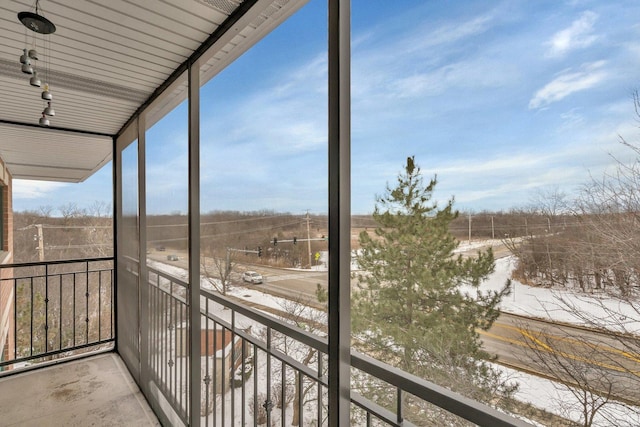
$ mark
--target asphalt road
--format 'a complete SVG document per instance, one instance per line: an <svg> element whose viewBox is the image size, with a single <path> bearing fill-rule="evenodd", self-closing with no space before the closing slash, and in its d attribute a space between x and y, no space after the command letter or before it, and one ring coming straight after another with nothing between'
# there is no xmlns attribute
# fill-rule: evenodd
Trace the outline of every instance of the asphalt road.
<svg viewBox="0 0 640 427"><path fill-rule="evenodd" d="M638 404L640 400L640 357L633 345L629 346L630 337L597 331L566 324L559 324L506 313L502 313L489 331L479 331L483 342L483 348L489 352L498 355L498 362L524 371L559 380L572 385L586 384L601 393L610 393L613 397L631 404Z"/></svg>

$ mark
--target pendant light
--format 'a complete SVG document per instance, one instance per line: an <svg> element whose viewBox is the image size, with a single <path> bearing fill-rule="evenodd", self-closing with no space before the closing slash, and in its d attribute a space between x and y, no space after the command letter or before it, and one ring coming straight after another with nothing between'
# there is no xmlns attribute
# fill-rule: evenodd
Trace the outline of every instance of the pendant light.
<svg viewBox="0 0 640 427"><path fill-rule="evenodd" d="M41 33L44 52L44 86L41 96L41 100L48 102L42 113L42 117L38 120L41 126L49 126L50 123L48 117L55 117L55 112L51 104L53 97L50 91L49 83L49 62L47 44L48 40L47 36L56 32L56 26L49 20L44 15L40 8L39 0L35 0L35 12L30 11L18 12L18 18L25 28L33 32L32 45L32 49L24 48L23 53L20 57L21 68L22 72L31 76L29 80L30 85L34 87L41 87L43 83L38 75L35 65L40 58L37 48L38 36ZM27 33L25 30L25 44L27 44Z"/></svg>

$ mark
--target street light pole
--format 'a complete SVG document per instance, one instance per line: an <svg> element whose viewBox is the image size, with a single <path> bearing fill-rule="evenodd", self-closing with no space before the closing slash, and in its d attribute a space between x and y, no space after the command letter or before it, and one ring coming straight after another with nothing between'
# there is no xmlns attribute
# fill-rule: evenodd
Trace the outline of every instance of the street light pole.
<svg viewBox="0 0 640 427"><path fill-rule="evenodd" d="M310 270L312 265L311 262L311 252L310 233L310 219L309 212L307 209L306 218L307 233L308 253L308 259Z"/></svg>

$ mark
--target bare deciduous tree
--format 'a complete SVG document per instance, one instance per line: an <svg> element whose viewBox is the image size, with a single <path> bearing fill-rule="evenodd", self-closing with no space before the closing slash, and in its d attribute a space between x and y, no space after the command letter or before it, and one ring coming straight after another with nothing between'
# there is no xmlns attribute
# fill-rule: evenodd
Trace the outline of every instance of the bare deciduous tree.
<svg viewBox="0 0 640 427"><path fill-rule="evenodd" d="M204 248L200 263L205 280L215 289L219 292L225 295L231 283L230 278L233 271L236 265L237 252L229 250L229 248L215 248L212 244Z"/></svg>

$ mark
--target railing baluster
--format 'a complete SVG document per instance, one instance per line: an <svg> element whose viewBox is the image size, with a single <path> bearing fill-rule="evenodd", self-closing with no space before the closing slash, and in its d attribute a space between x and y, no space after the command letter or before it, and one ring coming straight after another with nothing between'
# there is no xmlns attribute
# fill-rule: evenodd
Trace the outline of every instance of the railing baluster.
<svg viewBox="0 0 640 427"><path fill-rule="evenodd" d="M303 397L302 393L303 381L303 376L302 372L298 372L296 376L297 384L297 391L298 417L299 421L298 425L303 425ZM321 423L321 419L319 419L318 422Z"/></svg>
<svg viewBox="0 0 640 427"><path fill-rule="evenodd" d="M286 378L286 366L283 361L281 364L281 393L280 397L281 407L281 426L283 427L285 426L286 412L286 408L287 404L286 399L286 394L285 392L287 387Z"/></svg>
<svg viewBox="0 0 640 427"><path fill-rule="evenodd" d="M85 329L85 343L89 344L89 298L90 292L89 294L88 266L88 262L86 263L85 284L85 316L86 314L85 321L86 326Z"/></svg>
<svg viewBox="0 0 640 427"><path fill-rule="evenodd" d="M73 303L73 309L72 311L73 315L73 319L72 323L73 327L72 333L73 331L73 345L75 348L76 344L76 297L77 299L76 290L76 285L75 274L73 274L72 277L73 293L72 297Z"/></svg>
<svg viewBox="0 0 640 427"><path fill-rule="evenodd" d="M231 360L229 370L229 378L231 393L231 411L230 418L232 421L235 420L235 386L234 382L235 366L235 356L236 352L235 347L235 332L236 328L235 319L235 311L231 311L231 326L232 324L231 333Z"/></svg>
<svg viewBox="0 0 640 427"><path fill-rule="evenodd" d="M218 387L219 381L217 369L217 361L215 356L217 352L218 344L218 332L219 324L214 321L213 349L214 354L213 367L213 385L214 389L213 404L213 423L214 427L216 427L217 423L217 401Z"/></svg>
<svg viewBox="0 0 640 427"><path fill-rule="evenodd" d="M98 307L97 311L98 317L98 341L101 341L102 337L101 331L102 327L101 319L102 309L102 270L101 270L99 271L98 272Z"/></svg>
<svg viewBox="0 0 640 427"><path fill-rule="evenodd" d="M62 326L63 322L62 311L63 302L62 285L62 277L58 275L59 287L59 349L61 350L63 347L63 335Z"/></svg>
<svg viewBox="0 0 640 427"><path fill-rule="evenodd" d="M317 384L317 412L318 426L322 426L322 413L323 415L322 406L322 385L319 381ZM322 377L323 367L323 355L318 351L318 377Z"/></svg>
<svg viewBox="0 0 640 427"><path fill-rule="evenodd" d="M109 278L110 284L110 297L111 309L109 310L110 314L110 338L114 338L114 332L113 334L114 324L114 319L113 319L115 303L114 305L114 272L113 268L110 272ZM115 264L114 267L115 269Z"/></svg>
<svg viewBox="0 0 640 427"><path fill-rule="evenodd" d="M267 383L266 396L266 401L264 402L264 406L266 411L267 421L267 425L271 427L271 411L272 407L271 394L271 386L272 388L271 379L271 360L272 342L271 337L272 331L269 326L267 329L267 353L266 351L267 363L266 374L267 378L266 385Z"/></svg>
<svg viewBox="0 0 640 427"><path fill-rule="evenodd" d="M258 383L257 379L258 375L258 348L254 343L253 348L253 365L254 391L253 395L254 415L253 420L254 418L254 427L257 427L258 409L260 404L258 401Z"/></svg>
<svg viewBox="0 0 640 427"><path fill-rule="evenodd" d="M204 410L206 415L205 416L205 425L209 425L209 408L210 390L211 378L209 374L209 360L211 356L210 351L209 335L210 335L208 316L204 316L204 319L200 320L204 320L205 324L205 376L203 380L205 385L205 406ZM209 299L205 299L205 312L208 313L209 311Z"/></svg>
<svg viewBox="0 0 640 427"><path fill-rule="evenodd" d="M179 407L184 408L183 403L183 394L181 390L182 378L178 377L182 375L182 370L183 366L187 366L189 362L190 358L186 357L185 359L185 363L178 363L178 357L179 345L174 345L174 349L175 361L176 362L174 370L175 370L175 395L178 399L179 403ZM183 315L183 305L176 299L175 307L176 317L175 322L181 324L179 329L180 333L179 342L182 343L188 331L186 333L182 323Z"/></svg>
<svg viewBox="0 0 640 427"><path fill-rule="evenodd" d="M34 292L33 285L34 287L33 278L32 276L30 279L30 291L31 295L30 306L31 315L30 322L30 356L33 356L33 338L34 336L33 332L34 312Z"/></svg>
<svg viewBox="0 0 640 427"><path fill-rule="evenodd" d="M13 278L14 296L13 311L14 323L14 350L13 359L17 359L18 355L18 311L17 298L18 290L17 279Z"/></svg>
<svg viewBox="0 0 640 427"><path fill-rule="evenodd" d="M225 408L226 408L224 396L226 391L225 372L225 360L226 356L225 352L226 342L226 328L222 328L221 345L221 398L221 426L225 426Z"/></svg>
<svg viewBox="0 0 640 427"><path fill-rule="evenodd" d="M45 321L44 325L45 335L45 353L49 351L48 345L49 339L48 332L49 326L48 324L49 320L48 315L49 311L48 302L49 304L48 289L48 280L49 276L48 269L48 263L45 267L45 301L44 299L45 305Z"/></svg>
<svg viewBox="0 0 640 427"><path fill-rule="evenodd" d="M403 406L402 402L403 398L402 389L399 387L396 388L397 392L397 406L396 411L397 417L397 421L399 425L402 423L403 419Z"/></svg>
<svg viewBox="0 0 640 427"><path fill-rule="evenodd" d="M241 378L242 378L241 393L241 406L242 410L241 415L241 425L244 426L246 425L245 417L246 409L246 388L245 384L246 360L246 346L247 342L242 338L241 341L242 345L241 349L242 353L241 355L242 359Z"/></svg>

